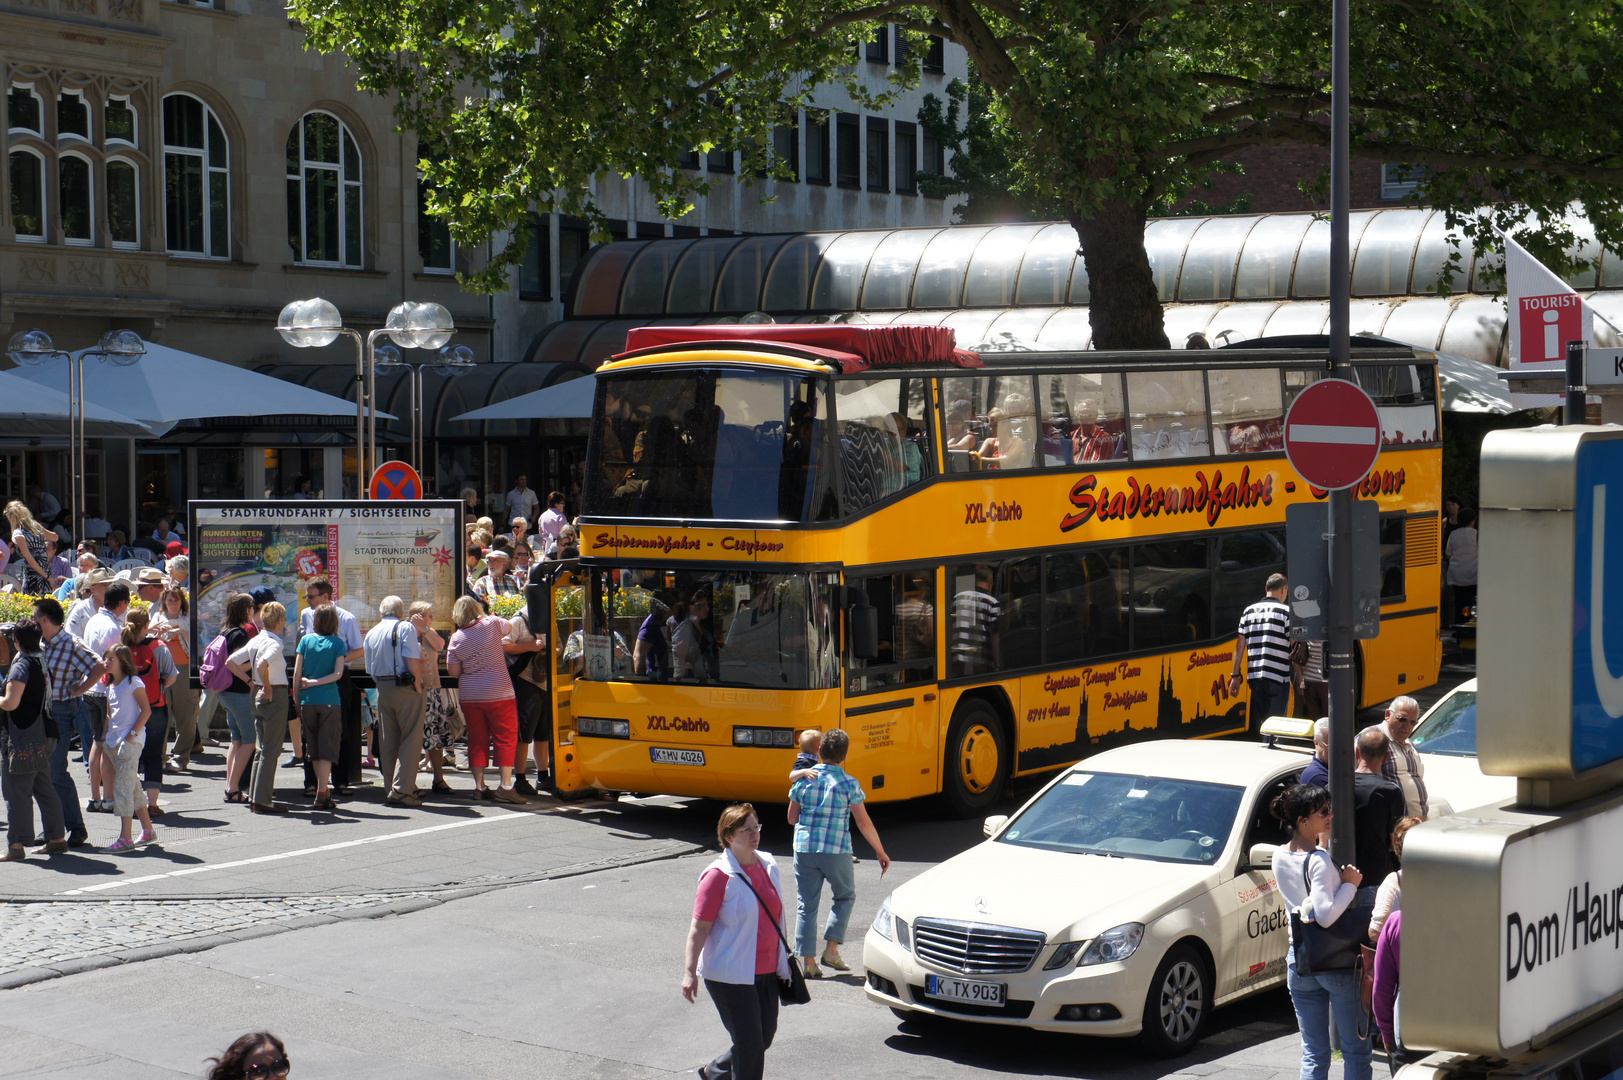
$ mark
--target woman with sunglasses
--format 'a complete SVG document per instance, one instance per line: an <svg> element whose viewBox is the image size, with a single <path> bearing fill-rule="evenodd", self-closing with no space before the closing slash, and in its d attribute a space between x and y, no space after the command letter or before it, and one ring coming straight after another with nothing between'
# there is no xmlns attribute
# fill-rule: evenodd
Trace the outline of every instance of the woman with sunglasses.
<svg viewBox="0 0 1623 1080"><path fill-rule="evenodd" d="M1324 927L1332 926L1353 901L1364 875L1352 864L1338 870L1328 852L1332 815L1329 792L1320 787L1296 783L1275 799L1269 810L1291 833L1290 844L1274 853L1273 869L1280 895L1290 910L1297 910ZM1333 1012L1344 1058L1344 1080L1371 1080L1371 1045L1368 1037L1358 1038L1360 1004L1358 976L1352 970L1306 975L1298 974L1294 947L1288 955L1287 984L1298 1020L1302 1043L1301 1080L1327 1080L1331 1062L1330 1018Z"/></svg>
<svg viewBox="0 0 1623 1080"><path fill-rule="evenodd" d="M268 1080L289 1075L290 1067L284 1044L277 1037L267 1032L253 1032L239 1037L220 1057L209 1059L214 1063L205 1080Z"/></svg>

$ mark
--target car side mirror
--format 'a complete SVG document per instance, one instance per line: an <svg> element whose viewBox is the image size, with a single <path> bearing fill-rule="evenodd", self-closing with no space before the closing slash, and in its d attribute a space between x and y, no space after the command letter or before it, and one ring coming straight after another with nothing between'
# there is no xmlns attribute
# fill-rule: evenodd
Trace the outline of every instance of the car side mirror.
<svg viewBox="0 0 1623 1080"><path fill-rule="evenodd" d="M983 834L988 837L992 837L1008 822L1008 815L993 815L985 818L983 825Z"/></svg>
<svg viewBox="0 0 1623 1080"><path fill-rule="evenodd" d="M1259 843L1251 846L1248 852L1247 863L1239 868L1242 872L1263 869L1271 869L1276 846L1264 843Z"/></svg>

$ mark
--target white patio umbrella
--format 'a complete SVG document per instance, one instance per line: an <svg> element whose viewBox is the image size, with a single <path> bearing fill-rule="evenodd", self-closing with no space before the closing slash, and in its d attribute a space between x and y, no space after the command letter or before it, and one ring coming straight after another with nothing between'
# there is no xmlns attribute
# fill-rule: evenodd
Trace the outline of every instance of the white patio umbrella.
<svg viewBox="0 0 1623 1080"><path fill-rule="evenodd" d="M148 341L140 361L126 367L100 364L94 356L85 359L85 403L117 410L140 421L152 430L140 434L163 435L180 420L240 416L313 415L355 417L355 402L243 368ZM66 393L69 364L60 360L15 372L22 378ZM394 419L380 410L379 418Z"/></svg>
<svg viewBox="0 0 1623 1080"><path fill-rule="evenodd" d="M51 437L69 435L70 398L66 392L28 380L16 372L0 372L0 426L10 435ZM87 402L84 408L86 435L93 437L151 437L154 431L146 425L123 414Z"/></svg>
<svg viewBox="0 0 1623 1080"><path fill-rule="evenodd" d="M596 389L596 378L584 376L521 395L453 417L452 421L555 418L590 418Z"/></svg>

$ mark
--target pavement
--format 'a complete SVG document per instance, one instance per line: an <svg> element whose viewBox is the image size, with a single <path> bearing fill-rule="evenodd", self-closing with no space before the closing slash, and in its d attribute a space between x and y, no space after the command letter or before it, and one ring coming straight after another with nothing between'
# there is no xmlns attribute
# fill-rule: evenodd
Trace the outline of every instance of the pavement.
<svg viewBox="0 0 1623 1080"><path fill-rule="evenodd" d="M547 797L513 810L458 795L406 810L385 807L375 782L333 814L315 814L299 794L300 773L283 769L279 793L296 812L269 818L220 801L224 756L208 755L164 788L158 845L120 856L94 850L0 865L0 1078L192 1077L242 1031L269 1028L287 1039L297 1076L473 1077L518 1071L542 1077L644 1078L689 1073L724 1045L725 1034L708 1002L687 1006L676 990L694 881L713 855L717 802L662 797L563 803ZM1122 1042L896 1017L866 1000L861 989L860 938L888 889L981 839L979 822L944 821L930 802L875 805L873 814L895 863L884 881L865 851L847 954L856 972L814 984L814 1004L786 1010L768 1068L772 1076L950 1078L1016 1073L1032 1076L1286 1080L1299 1072L1299 1047L1288 996L1277 990L1218 1011L1200 1047L1173 1063L1144 1059ZM764 808L767 850L787 853L787 833L777 808ZM1437 688L1419 695L1423 709L1474 670L1447 667ZM116 818L87 815L97 844L116 837ZM1036 785L1018 784L998 812L1015 809ZM454 787L472 788L467 773L450 773Z"/></svg>
<svg viewBox="0 0 1623 1080"><path fill-rule="evenodd" d="M203 1075L205 1061L245 1031L267 1029L285 1038L295 1077L416 1080L509 1076L637 1080L689 1075L726 1045L726 1035L704 994L691 1006L679 996L682 950L695 880L714 855L705 853L490 891L406 914L302 928L210 949L86 972L0 992L0 1078L166 1080ZM823 1080L883 1075L892 1080L965 1080L993 1076L1290 1080L1298 1074L1299 1054L1288 997L1277 990L1218 1012L1205 1041L1190 1056L1170 1062L1140 1057L1129 1043L898 1018L865 998L861 986L861 937L888 888L932 865L938 847L971 838L977 832L888 810L875 815L890 847L907 853L882 880L871 857L858 866L858 899L846 952L855 973L812 983L813 1003L782 1010L778 1037L768 1056L768 1075ZM789 830L779 818L769 847L783 855Z"/></svg>

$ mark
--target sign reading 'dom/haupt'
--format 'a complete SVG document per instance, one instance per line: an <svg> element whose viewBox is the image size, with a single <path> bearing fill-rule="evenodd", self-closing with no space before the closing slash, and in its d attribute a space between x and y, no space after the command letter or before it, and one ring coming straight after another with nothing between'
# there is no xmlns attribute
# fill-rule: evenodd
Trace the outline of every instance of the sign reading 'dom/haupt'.
<svg viewBox="0 0 1623 1080"><path fill-rule="evenodd" d="M1506 1057L1548 1041L1623 1000L1623 799L1617 796L1563 816L1487 808L1468 817L1436 818L1406 835L1404 847L1402 1024L1406 1046Z"/></svg>
<svg viewBox="0 0 1623 1080"><path fill-rule="evenodd" d="M1484 440L1481 458L1481 510L1479 557L1479 663L1478 758L1485 773L1570 781L1623 760L1623 428L1574 426L1493 432ZM1617 566L1608 566L1613 551L1620 555Z"/></svg>
<svg viewBox="0 0 1623 1080"><path fill-rule="evenodd" d="M437 628L451 629L451 607L462 589L460 503L453 501L194 501L190 503L192 656L197 657L222 626L226 602L232 594L268 585L289 614L283 642L290 653L296 645L298 616L306 605L305 585L314 578L326 578L333 586L335 603L355 614L363 632L378 621L377 606L387 594L400 595L408 604L420 599L434 604Z"/></svg>

